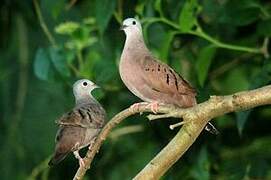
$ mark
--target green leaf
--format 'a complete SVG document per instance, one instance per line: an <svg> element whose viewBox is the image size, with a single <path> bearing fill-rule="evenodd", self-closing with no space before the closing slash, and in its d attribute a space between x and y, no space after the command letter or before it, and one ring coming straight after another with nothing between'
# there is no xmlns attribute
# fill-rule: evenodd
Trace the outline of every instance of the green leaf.
<svg viewBox="0 0 271 180"><path fill-rule="evenodd" d="M162 43L161 54L161 60L163 60L166 64L168 60L168 56L171 45L171 43L173 39L177 32L169 31L171 32L167 33L164 39L164 42Z"/></svg>
<svg viewBox="0 0 271 180"><path fill-rule="evenodd" d="M80 26L78 23L74 22L64 22L66 23L62 23L55 27L55 32L59 34L66 35L70 35L76 31Z"/></svg>
<svg viewBox="0 0 271 180"><path fill-rule="evenodd" d="M179 22L181 31L186 32L190 31L193 27L193 26L197 25L197 15L199 7L197 0L187 0L180 14L179 18Z"/></svg>
<svg viewBox="0 0 271 180"><path fill-rule="evenodd" d="M67 64L65 59L65 55L62 53L60 49L50 47L52 48L49 49L50 55L50 57L52 61L54 66L59 73L63 76L68 77L70 76L70 72Z"/></svg>
<svg viewBox="0 0 271 180"><path fill-rule="evenodd" d="M87 25L94 25L96 22L95 18L91 17L86 17L88 18L83 19L83 23Z"/></svg>
<svg viewBox="0 0 271 180"><path fill-rule="evenodd" d="M143 16L144 12L144 9L147 3L147 1L140 1L142 2L138 2L136 5L135 10L136 14Z"/></svg>
<svg viewBox="0 0 271 180"><path fill-rule="evenodd" d="M226 78L223 83L224 85L224 92L229 94L249 89L249 82L247 72L245 67L244 66L240 66L242 67L232 69L228 74L226 77Z"/></svg>
<svg viewBox="0 0 271 180"><path fill-rule="evenodd" d="M115 0L96 0L96 9L95 16L96 14L97 23L100 33L103 33L108 24L108 23L110 19L113 14L115 8L116 2Z"/></svg>
<svg viewBox="0 0 271 180"><path fill-rule="evenodd" d="M45 49L41 48L39 48L36 54L34 61L34 73L39 79L44 80L48 80L49 71L50 65L50 60L48 54Z"/></svg>
<svg viewBox="0 0 271 180"><path fill-rule="evenodd" d="M203 86L207 76L209 69L210 66L213 58L214 58L216 52L216 48L214 46L210 45L202 49L199 53L196 64L196 68L198 77L198 80L201 86Z"/></svg>
<svg viewBox="0 0 271 180"><path fill-rule="evenodd" d="M232 25L239 26L244 26L252 23L259 18L260 18L261 10L260 11L261 5L259 4L253 0L241 0L237 1L231 0L233 1L228 1L225 6L226 7L225 10L224 21Z"/></svg>
<svg viewBox="0 0 271 180"><path fill-rule="evenodd" d="M92 79L93 78L94 70L93 71L94 67L94 66L101 58L98 52L94 51L90 51L86 56L84 63L84 64L80 69L80 74L83 78L84 77Z"/></svg>
<svg viewBox="0 0 271 180"><path fill-rule="evenodd" d="M191 172L191 175L195 178L193 179L200 180L209 180L210 178L210 163L208 159L208 153L206 147L204 147L206 146L202 147L200 151L198 156L197 161L194 166Z"/></svg>
<svg viewBox="0 0 271 180"><path fill-rule="evenodd" d="M162 8L161 7L161 2L162 4L161 0L156 0L154 6L155 10L159 12L160 16L163 16Z"/></svg>
<svg viewBox="0 0 271 180"><path fill-rule="evenodd" d="M245 111L236 113L237 115L237 127L239 135L242 135L242 132L245 124L249 116L251 111L249 110L247 111Z"/></svg>
<svg viewBox="0 0 271 180"><path fill-rule="evenodd" d="M269 37L271 37L271 21L270 19L268 20L262 21L258 24L257 29L258 34Z"/></svg>

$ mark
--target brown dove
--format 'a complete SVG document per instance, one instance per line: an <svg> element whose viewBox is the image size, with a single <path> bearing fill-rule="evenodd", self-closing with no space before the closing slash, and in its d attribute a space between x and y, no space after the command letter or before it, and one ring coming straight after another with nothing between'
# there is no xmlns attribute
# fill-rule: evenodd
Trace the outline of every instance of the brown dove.
<svg viewBox="0 0 271 180"><path fill-rule="evenodd" d="M170 67L167 64L163 63L155 58L146 46L144 42L141 25L139 21L133 18L129 18L124 20L121 29L125 31L126 37L124 48L122 52L120 61L119 66L119 70L121 78L124 83L131 92L144 101L149 102L152 109L155 114L157 112L158 104L173 104L180 107L184 108L191 107L197 104L196 99L196 93L195 89L191 87L187 81L186 81L177 73ZM206 127L206 129L213 133L219 132L210 123ZM136 104L131 107L136 107Z"/></svg>
<svg viewBox="0 0 271 180"><path fill-rule="evenodd" d="M79 150L89 145L90 149L101 129L104 125L106 113L102 106L101 106L91 94L91 90L99 87L89 80L85 79L81 79L74 83L73 88L73 93L75 97L75 101L76 105L72 110L66 113L59 119L56 122L59 126L56 137L55 141L56 141L55 151L53 156L49 162L49 166L53 166L61 161L72 151L74 155L79 161L79 165L84 167L84 162L79 154Z"/></svg>

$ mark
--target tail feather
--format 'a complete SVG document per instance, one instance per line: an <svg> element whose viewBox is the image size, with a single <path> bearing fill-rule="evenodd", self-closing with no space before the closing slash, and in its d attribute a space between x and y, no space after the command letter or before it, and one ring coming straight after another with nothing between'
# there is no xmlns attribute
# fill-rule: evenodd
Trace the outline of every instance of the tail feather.
<svg viewBox="0 0 271 180"><path fill-rule="evenodd" d="M49 166L53 166L57 164L63 160L67 155L69 153L58 153L56 152L49 162L48 164Z"/></svg>
<svg viewBox="0 0 271 180"><path fill-rule="evenodd" d="M208 123L205 127L205 130L215 135L218 135L219 133L219 131L214 127L216 126L212 125L209 121Z"/></svg>

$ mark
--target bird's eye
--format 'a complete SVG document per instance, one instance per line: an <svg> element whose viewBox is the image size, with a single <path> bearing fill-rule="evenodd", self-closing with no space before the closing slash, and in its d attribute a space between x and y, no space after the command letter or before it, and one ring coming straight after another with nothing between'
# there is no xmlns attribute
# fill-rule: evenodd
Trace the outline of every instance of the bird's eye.
<svg viewBox="0 0 271 180"><path fill-rule="evenodd" d="M132 24L135 25L136 25L136 21L133 21Z"/></svg>
<svg viewBox="0 0 271 180"><path fill-rule="evenodd" d="M87 86L88 83L87 82L83 82L83 86Z"/></svg>

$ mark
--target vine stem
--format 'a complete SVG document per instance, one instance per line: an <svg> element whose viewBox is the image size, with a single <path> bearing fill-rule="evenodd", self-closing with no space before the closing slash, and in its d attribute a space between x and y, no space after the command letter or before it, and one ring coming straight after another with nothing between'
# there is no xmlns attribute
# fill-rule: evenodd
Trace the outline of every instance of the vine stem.
<svg viewBox="0 0 271 180"><path fill-rule="evenodd" d="M37 1L38 0L33 0L34 5L36 13L38 17L39 22L42 28L50 43L55 47L56 47L56 42L49 30L45 22L41 13L40 7Z"/></svg>
<svg viewBox="0 0 271 180"><path fill-rule="evenodd" d="M197 36L202 38L208 41L213 44L217 47L231 50L240 51L258 54L262 54L266 57L268 57L267 53L264 50L263 52L263 48L254 48L242 46L234 45L225 43L218 40L212 37L202 30L202 29L199 24L195 25L197 26L196 30L192 30L185 32L184 32L181 30L179 25L163 17L156 18L154 17L155 18L150 18L143 20L143 22L145 21L149 24L155 23L156 22L160 22L164 23L177 30L178 30L178 34L189 34Z"/></svg>

